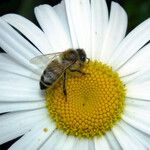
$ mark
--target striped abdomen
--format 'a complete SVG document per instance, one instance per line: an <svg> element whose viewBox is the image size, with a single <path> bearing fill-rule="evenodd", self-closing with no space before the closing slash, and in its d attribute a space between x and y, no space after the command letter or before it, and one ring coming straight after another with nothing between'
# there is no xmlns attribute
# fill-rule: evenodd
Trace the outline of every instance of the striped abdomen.
<svg viewBox="0 0 150 150"><path fill-rule="evenodd" d="M40 83L40 87L42 91L43 90L54 84L56 80L57 81L59 79L64 72L64 65L59 62L58 60L55 60L51 62L44 71L41 77Z"/></svg>

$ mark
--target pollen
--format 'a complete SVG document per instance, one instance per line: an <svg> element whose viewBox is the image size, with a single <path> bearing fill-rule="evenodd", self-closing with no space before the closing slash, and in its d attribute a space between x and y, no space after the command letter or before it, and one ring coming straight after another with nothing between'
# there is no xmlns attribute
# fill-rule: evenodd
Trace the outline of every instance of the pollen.
<svg viewBox="0 0 150 150"><path fill-rule="evenodd" d="M55 122L57 129L61 130L67 134L67 135L71 135L75 136L79 138L88 138L99 137L103 135L113 127L121 118L124 108L126 91L125 86L121 80L117 72L113 70L110 66L97 61L91 61L88 63L86 63L82 70L85 74L78 73L72 72L67 72L66 86L67 96L64 95L63 90L63 79L59 80L54 86L53 88L48 88L46 91L46 103L49 113L50 118Z"/></svg>
<svg viewBox="0 0 150 150"><path fill-rule="evenodd" d="M43 130L44 132L48 132L48 128L44 128Z"/></svg>

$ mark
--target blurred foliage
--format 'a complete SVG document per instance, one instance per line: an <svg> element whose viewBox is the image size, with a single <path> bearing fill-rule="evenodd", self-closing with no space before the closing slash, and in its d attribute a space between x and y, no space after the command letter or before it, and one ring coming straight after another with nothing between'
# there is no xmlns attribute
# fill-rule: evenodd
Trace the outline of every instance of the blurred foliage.
<svg viewBox="0 0 150 150"><path fill-rule="evenodd" d="M33 21L35 21L34 14L33 10L35 6L46 3L51 5L55 5L61 1L59 0L0 0L0 15L3 15L7 13L17 13L24 16L29 19ZM130 30L132 29L140 23L150 16L150 0L143 0L145 1L139 0L126 0L128 1L122 0L116 0L114 1L118 1L123 7L126 11L128 15L129 20L129 24L128 29ZM107 0L108 4L110 4L110 0Z"/></svg>
<svg viewBox="0 0 150 150"><path fill-rule="evenodd" d="M129 1L124 1L122 4L122 5L126 11L128 15L129 25L129 30L131 30L132 29L145 20L150 17L150 0L127 0Z"/></svg>
<svg viewBox="0 0 150 150"><path fill-rule="evenodd" d="M35 7L41 4L49 4L53 6L54 5L55 5L61 1L59 0L0 0L0 15L3 15L7 13L16 13L21 15L33 21L34 21L35 17L34 19L34 7Z"/></svg>

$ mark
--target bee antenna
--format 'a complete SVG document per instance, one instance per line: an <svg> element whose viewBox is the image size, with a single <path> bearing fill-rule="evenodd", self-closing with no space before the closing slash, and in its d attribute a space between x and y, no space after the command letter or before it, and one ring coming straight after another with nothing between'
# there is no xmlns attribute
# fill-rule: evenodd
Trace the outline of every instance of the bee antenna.
<svg viewBox="0 0 150 150"><path fill-rule="evenodd" d="M88 60L87 63L87 65L90 61L90 58L85 58Z"/></svg>

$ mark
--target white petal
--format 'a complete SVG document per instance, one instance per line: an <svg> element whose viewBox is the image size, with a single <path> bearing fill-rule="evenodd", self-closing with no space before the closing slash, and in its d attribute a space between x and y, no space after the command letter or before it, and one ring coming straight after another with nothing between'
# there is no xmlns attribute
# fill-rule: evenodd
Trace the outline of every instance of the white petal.
<svg viewBox="0 0 150 150"><path fill-rule="evenodd" d="M77 39L77 38L75 30L74 23L72 19L71 11L70 6L70 1L69 0L65 0L65 5L66 11L68 22L69 27L70 31L71 38L72 40L72 45L73 43L72 47L74 48L78 48L79 46Z"/></svg>
<svg viewBox="0 0 150 150"><path fill-rule="evenodd" d="M41 146L48 137L49 136L51 135L55 128L55 125L50 121L48 117L44 120L41 120L43 121L37 123L37 125L36 125L28 132L15 143L8 149L11 150L18 150L22 149L37 150L40 146L41 148ZM44 130L45 128L49 130L46 133Z"/></svg>
<svg viewBox="0 0 150 150"><path fill-rule="evenodd" d="M150 89L150 82L146 82L142 83L138 84L139 83L134 84L134 83L127 84L127 95L126 96L130 98L135 98L139 99L150 100L150 91L149 93Z"/></svg>
<svg viewBox="0 0 150 150"><path fill-rule="evenodd" d="M126 111L122 117L123 120L127 122L127 123L131 125L137 129L145 133L150 135L150 127L149 129L150 124L149 120L147 116L142 116L144 117L140 116L140 117L134 114L130 113L127 113Z"/></svg>
<svg viewBox="0 0 150 150"><path fill-rule="evenodd" d="M95 150L95 147L94 140L90 139L88 141L88 150Z"/></svg>
<svg viewBox="0 0 150 150"><path fill-rule="evenodd" d="M142 23L131 32L127 35L127 36L120 44L115 52L111 58L109 62L115 69L118 69L127 62L130 58L136 54L139 49L147 43L150 39L150 27L149 29L150 23L150 19L148 19Z"/></svg>
<svg viewBox="0 0 150 150"><path fill-rule="evenodd" d="M69 15L69 19L71 19L72 23L70 26L72 28L73 26L73 29L69 29L75 31L75 34L77 38L79 48L81 48L85 49L86 52L88 57L91 57L91 19L90 4L89 0L74 0L76 1L65 0L67 9L67 14Z"/></svg>
<svg viewBox="0 0 150 150"><path fill-rule="evenodd" d="M141 150L145 150L145 147L136 139L127 133L127 131L125 131L119 126L117 125L112 129L115 136L119 142L122 148L122 149L127 150L135 150L139 149Z"/></svg>
<svg viewBox="0 0 150 150"><path fill-rule="evenodd" d="M88 140L86 139L78 139L76 144L73 148L73 150L83 150L84 147L84 150L89 150L88 147Z"/></svg>
<svg viewBox="0 0 150 150"><path fill-rule="evenodd" d="M39 109L41 110L37 110L24 112L11 113L5 114L0 116L0 130L1 128L0 137L0 144L1 144L16 138L24 134L32 128L38 122L47 117L47 111L44 109Z"/></svg>
<svg viewBox="0 0 150 150"><path fill-rule="evenodd" d="M108 141L108 143L109 143L112 150L121 150L120 144L119 144L114 135L112 132L113 131L108 131L110 132L106 132L106 137Z"/></svg>
<svg viewBox="0 0 150 150"><path fill-rule="evenodd" d="M47 149L52 150L53 150L57 144L57 141L58 143L60 136L61 138L61 133L59 131L55 130L49 137L43 145L41 146L40 150L49 150Z"/></svg>
<svg viewBox="0 0 150 150"><path fill-rule="evenodd" d="M30 21L23 17L15 14L7 14L8 15L4 15L2 18L18 30L28 38L42 53L49 53L52 48L50 44L46 38L45 34L35 25Z"/></svg>
<svg viewBox="0 0 150 150"><path fill-rule="evenodd" d="M38 55L41 53L26 40L13 29L13 28L0 18L0 45L4 50L8 54L18 62L31 70L37 72L35 73L39 73L36 67L29 63L29 60L37 55Z"/></svg>
<svg viewBox="0 0 150 150"><path fill-rule="evenodd" d="M57 144L54 146L53 150L61 150L64 146L66 144L67 136L65 133L61 133L58 140Z"/></svg>
<svg viewBox="0 0 150 150"><path fill-rule="evenodd" d="M137 130L126 123L127 122L122 121L120 123L119 121L119 126L131 136L133 136L133 139L135 139L135 138L142 143L145 147L146 148L150 148L150 139L148 135L144 134L145 133L138 131L140 130Z"/></svg>
<svg viewBox="0 0 150 150"><path fill-rule="evenodd" d="M66 31L62 23L54 10L51 6L47 5L41 5L35 8L35 14L38 21L45 33L48 39L52 46L53 50L57 51L61 51L72 47L71 40L69 36L69 31Z"/></svg>
<svg viewBox="0 0 150 150"><path fill-rule="evenodd" d="M62 150L69 150L73 149L73 148L77 142L77 138L76 138L72 136L68 136L66 142L63 147Z"/></svg>
<svg viewBox="0 0 150 150"><path fill-rule="evenodd" d="M132 106L137 108L141 108L147 110L149 110L150 108L150 102L148 101L137 99L126 98L126 105L128 106Z"/></svg>
<svg viewBox="0 0 150 150"><path fill-rule="evenodd" d="M41 53L34 47L18 33L7 23L1 18L0 19L0 28L1 34L0 34L2 39L6 39L5 40L8 44L12 45L12 47L16 48L16 52L18 49L18 53L19 53L23 56L28 59L30 59L35 56Z"/></svg>
<svg viewBox="0 0 150 150"><path fill-rule="evenodd" d="M29 78L24 77L14 74L12 74L5 72L0 71L0 79L1 77L0 86L0 101L36 101L43 100L44 98L43 93L40 89L39 86L39 82L35 80L33 80Z"/></svg>
<svg viewBox="0 0 150 150"><path fill-rule="evenodd" d="M143 107L137 107L129 105L126 105L124 112L124 114L126 114L132 116L136 119L137 117L137 119L141 119L146 123L144 124L149 124L150 122L150 121L145 119L148 117L150 117L150 110Z"/></svg>
<svg viewBox="0 0 150 150"><path fill-rule="evenodd" d="M65 2L63 1L61 1L61 3L53 7L60 20L61 21L65 31L69 31L67 33L70 40L71 38L70 31L68 23L67 14L66 13ZM73 41L70 42L73 43Z"/></svg>
<svg viewBox="0 0 150 150"><path fill-rule="evenodd" d="M140 84L146 82L150 80L150 70L148 66L147 68L139 70L140 71L136 71L132 73L121 77L122 81L126 84L128 85L129 84L138 84L136 83Z"/></svg>
<svg viewBox="0 0 150 150"><path fill-rule="evenodd" d="M0 74L1 80L0 82L6 82L4 83L9 84L10 87L12 82L12 84L15 83L23 87L29 87L27 88L31 87L33 91L34 90L38 90L39 88L38 83L39 85L39 81L38 80L34 80L34 79L23 76L9 72L4 71L0 70ZM0 86L2 86L1 84Z"/></svg>
<svg viewBox="0 0 150 150"><path fill-rule="evenodd" d="M145 107L145 108L142 106L137 107L130 105L126 105L124 112L123 119L124 120L134 127L146 133L146 134L150 134L150 130L149 125L150 127L150 120L148 119L150 116L150 109L149 109Z"/></svg>
<svg viewBox="0 0 150 150"><path fill-rule="evenodd" d="M40 76L32 72L28 69L21 65L15 62L15 60L11 58L8 54L4 53L0 53L0 70L5 71L8 73L8 72L22 76L36 80L38 80L39 82Z"/></svg>
<svg viewBox="0 0 150 150"><path fill-rule="evenodd" d="M149 52L150 48L150 44L147 44L146 46L139 50L136 54L136 55L133 56L132 59L129 60L125 65L121 67L118 71L121 76L126 76L135 72L139 72L146 69L148 70L149 69L150 71L149 63L150 65L150 50Z"/></svg>
<svg viewBox="0 0 150 150"><path fill-rule="evenodd" d="M0 113L3 113L15 111L32 110L41 108L45 107L45 103L44 101L40 102L42 101L38 102L0 102Z"/></svg>
<svg viewBox="0 0 150 150"><path fill-rule="evenodd" d="M127 25L127 15L123 8L117 3L113 2L112 1L111 8L110 17L107 30L105 34L105 38L103 44L101 55L101 60L107 63L110 58L114 52L117 47L124 37L126 33Z"/></svg>
<svg viewBox="0 0 150 150"><path fill-rule="evenodd" d="M107 150L111 150L111 148L108 141L107 140L105 136L103 136L101 137L97 139L97 138L94 139L95 145L95 150L99 150L101 149L104 150L102 149Z"/></svg>
<svg viewBox="0 0 150 150"><path fill-rule="evenodd" d="M98 59L101 51L102 45L102 44L104 41L104 36L105 36L108 23L108 10L107 5L105 0L91 0L91 5L92 21L92 39L91 37L92 43L92 58Z"/></svg>

